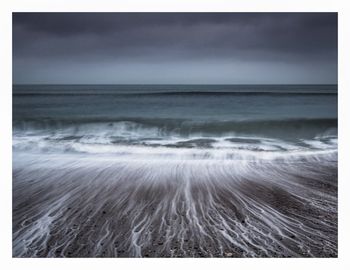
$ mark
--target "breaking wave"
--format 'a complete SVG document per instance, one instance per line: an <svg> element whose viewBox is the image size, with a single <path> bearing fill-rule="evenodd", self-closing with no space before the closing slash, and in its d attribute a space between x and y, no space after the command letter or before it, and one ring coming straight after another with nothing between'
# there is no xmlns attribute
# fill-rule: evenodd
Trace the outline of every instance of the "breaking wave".
<svg viewBox="0 0 350 270"><path fill-rule="evenodd" d="M133 118L97 119L15 121L13 131L13 148L15 155L13 163L13 256L18 257L331 257L337 256L337 119L298 119L262 121L194 122L184 119L153 119Z"/></svg>

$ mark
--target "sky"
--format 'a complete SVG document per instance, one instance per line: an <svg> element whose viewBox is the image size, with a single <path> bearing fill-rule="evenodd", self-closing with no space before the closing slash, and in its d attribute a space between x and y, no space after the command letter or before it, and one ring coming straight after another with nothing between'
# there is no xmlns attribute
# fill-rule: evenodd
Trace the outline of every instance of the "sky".
<svg viewBox="0 0 350 270"><path fill-rule="evenodd" d="M337 84L337 13L13 13L13 83L20 84L208 84Z"/></svg>

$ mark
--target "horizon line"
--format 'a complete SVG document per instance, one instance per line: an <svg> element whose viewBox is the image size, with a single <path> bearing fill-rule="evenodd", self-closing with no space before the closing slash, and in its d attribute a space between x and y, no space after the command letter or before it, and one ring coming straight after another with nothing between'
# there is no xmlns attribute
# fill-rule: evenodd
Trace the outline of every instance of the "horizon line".
<svg viewBox="0 0 350 270"><path fill-rule="evenodd" d="M166 84L160 83L109 83L12 83L13 87L15 85L170 85L222 85L338 85L338 83L231 83L219 84L211 83L207 84L203 83L178 83L180 84L172 83L164 83Z"/></svg>

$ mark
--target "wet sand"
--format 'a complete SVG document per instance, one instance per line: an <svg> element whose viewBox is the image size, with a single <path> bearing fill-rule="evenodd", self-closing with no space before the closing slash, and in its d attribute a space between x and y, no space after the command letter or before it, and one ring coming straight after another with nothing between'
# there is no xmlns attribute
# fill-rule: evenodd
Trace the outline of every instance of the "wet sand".
<svg viewBox="0 0 350 270"><path fill-rule="evenodd" d="M295 161L275 160L269 162L245 161L173 161L165 160L136 162L110 159L86 159L74 156L59 161L52 157L46 157L28 164L14 161L13 178L13 257L337 257L337 161L335 155Z"/></svg>

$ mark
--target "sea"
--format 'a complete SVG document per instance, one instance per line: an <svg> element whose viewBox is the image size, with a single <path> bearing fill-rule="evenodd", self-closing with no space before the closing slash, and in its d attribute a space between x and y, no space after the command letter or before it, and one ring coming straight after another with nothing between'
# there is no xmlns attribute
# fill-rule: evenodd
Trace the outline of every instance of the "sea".
<svg viewBox="0 0 350 270"><path fill-rule="evenodd" d="M338 257L338 187L337 182L338 154L337 85L13 85L13 257Z"/></svg>
<svg viewBox="0 0 350 270"><path fill-rule="evenodd" d="M143 149L151 154L154 149L163 149L166 155L171 154L173 148L200 149L209 150L203 158L210 158L215 155L215 150L225 150L224 155L231 156L246 151L252 154L294 152L292 153L331 150L337 149L337 85L15 85L13 89L13 145L14 151L38 152L49 153L119 154L135 147Z"/></svg>

